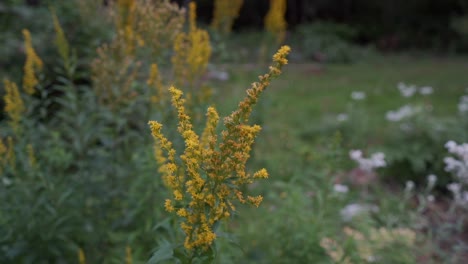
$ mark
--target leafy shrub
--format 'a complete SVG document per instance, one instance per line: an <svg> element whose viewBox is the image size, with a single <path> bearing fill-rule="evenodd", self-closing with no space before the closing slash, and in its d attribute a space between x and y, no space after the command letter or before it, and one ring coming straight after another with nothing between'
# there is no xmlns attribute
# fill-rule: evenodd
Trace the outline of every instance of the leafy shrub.
<svg viewBox="0 0 468 264"><path fill-rule="evenodd" d="M364 55L363 49L358 47L352 43L355 38L357 33L355 29L347 25L323 22L318 22L310 24L304 24L297 27L296 32L302 53L304 54L305 58L319 61L348 63L356 60L360 57Z"/></svg>

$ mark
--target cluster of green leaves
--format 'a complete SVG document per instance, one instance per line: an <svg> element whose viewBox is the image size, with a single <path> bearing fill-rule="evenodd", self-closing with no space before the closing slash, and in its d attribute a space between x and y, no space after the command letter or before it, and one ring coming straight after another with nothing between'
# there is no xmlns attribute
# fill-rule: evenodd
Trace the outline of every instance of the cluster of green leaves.
<svg viewBox="0 0 468 264"><path fill-rule="evenodd" d="M72 41L69 49L63 49L64 41L56 47L48 40L46 45L53 46L55 54L44 57L47 70L40 74L40 82L33 96L22 94L26 110L21 122L21 133L16 133L8 127L6 119L1 121L0 138L13 137L15 162L1 172L0 197L3 201L0 210L0 263L73 263L78 261L78 253L81 249L89 263L121 263L125 260L127 247L131 249L133 259L148 259L164 234L174 232L158 224L165 218L161 203L165 191L157 177L157 169L153 155L152 143L146 123L150 118L169 119L168 113L151 105L149 91L145 80L139 79L132 84L134 89L143 94L113 110L100 103L90 81L88 49L94 50L93 44L76 49ZM34 153L35 164L31 166L31 154L27 151L30 144ZM53 25L49 12L48 22Z"/></svg>
<svg viewBox="0 0 468 264"><path fill-rule="evenodd" d="M327 22L315 22L317 23L306 24L302 24L295 29L298 40L297 40L304 57L309 60L313 60L325 62L338 63L350 63L362 58L368 52L364 48L353 44L357 36L357 30L350 26L342 24Z"/></svg>

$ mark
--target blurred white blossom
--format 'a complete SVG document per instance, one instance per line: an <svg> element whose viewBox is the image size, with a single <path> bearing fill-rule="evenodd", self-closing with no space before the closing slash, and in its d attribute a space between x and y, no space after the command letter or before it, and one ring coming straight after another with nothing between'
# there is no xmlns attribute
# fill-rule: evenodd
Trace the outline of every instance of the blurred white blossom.
<svg viewBox="0 0 468 264"><path fill-rule="evenodd" d="M458 109L460 113L463 113L468 112L468 95L467 95L460 97L460 101L458 105Z"/></svg>
<svg viewBox="0 0 468 264"><path fill-rule="evenodd" d="M374 171L372 170L376 168L385 167L386 165L385 158L385 154L381 152L379 152L372 154L370 158L364 158L362 155L362 151L360 150L351 150L349 153L350 158L355 161L359 164L359 168L365 171Z"/></svg>
<svg viewBox="0 0 468 264"><path fill-rule="evenodd" d="M340 184L334 184L333 188L335 192L340 193L348 193L349 191L349 190L348 186Z"/></svg>
<svg viewBox="0 0 468 264"><path fill-rule="evenodd" d="M361 91L353 91L351 94L351 98L354 100L362 100L366 98L366 93Z"/></svg>
<svg viewBox="0 0 468 264"><path fill-rule="evenodd" d="M430 202L434 202L435 201L435 197L432 195L428 195L427 197L427 201Z"/></svg>
<svg viewBox="0 0 468 264"><path fill-rule="evenodd" d="M457 144L456 142L452 141L448 141L445 145L449 152L450 153L455 155L455 157L445 157L444 160L445 165L445 170L452 173L456 176L463 182L468 182L468 143Z"/></svg>
<svg viewBox="0 0 468 264"><path fill-rule="evenodd" d="M433 174L429 174L431 175L428 175L427 180L429 189L432 189L434 187L437 180L437 176Z"/></svg>
<svg viewBox="0 0 468 264"><path fill-rule="evenodd" d="M417 91L417 89L415 85L406 85L405 83L401 82L397 84L397 86L400 92L403 97L410 97L414 95Z"/></svg>
<svg viewBox="0 0 468 264"><path fill-rule="evenodd" d="M412 192L415 186L415 183L412 181L407 181L405 185L405 191L408 192Z"/></svg>
<svg viewBox="0 0 468 264"><path fill-rule="evenodd" d="M347 206L340 210L340 214L342 219L345 221L349 221L353 219L355 217L364 213L374 212L378 212L379 208L375 205L362 204L358 204L354 203L355 204L348 204Z"/></svg>
<svg viewBox="0 0 468 264"><path fill-rule="evenodd" d="M386 119L393 122L397 122L402 120L403 119L411 116L418 112L418 111L416 108L412 107L409 105L405 105L403 106L397 110L392 111L388 111L386 114Z"/></svg>
<svg viewBox="0 0 468 264"><path fill-rule="evenodd" d="M341 122L348 120L349 118L348 114L344 113L341 113L337 115L337 119L340 123Z"/></svg>
<svg viewBox="0 0 468 264"><path fill-rule="evenodd" d="M422 95L429 95L433 93L433 88L430 86L423 86L425 87L420 87L419 89L419 93Z"/></svg>

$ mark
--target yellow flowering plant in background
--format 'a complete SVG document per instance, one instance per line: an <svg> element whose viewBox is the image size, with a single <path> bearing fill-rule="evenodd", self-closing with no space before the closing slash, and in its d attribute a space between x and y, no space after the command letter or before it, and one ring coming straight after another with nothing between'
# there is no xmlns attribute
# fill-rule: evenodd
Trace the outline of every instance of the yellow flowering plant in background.
<svg viewBox="0 0 468 264"><path fill-rule="evenodd" d="M289 46L282 46L273 57L273 64L267 74L259 76L259 82L254 82L251 88L247 90L247 95L239 104L237 109L224 119L224 129L219 136L217 130L219 115L214 107L209 107L206 114L207 118L205 128L200 136L195 132L190 117L186 111L182 91L174 87L169 88L172 98L172 103L178 114L178 131L184 140L185 146L184 152L178 156L172 142L162 134L162 125L156 121L149 122L152 134L155 140L155 156L165 184L172 195L164 203L166 211L175 214L180 220L180 227L185 235L184 246L190 260L201 257L211 248L217 237L215 227L221 220L229 218L236 209L236 202L243 204L248 203L258 207L262 200L262 196L252 196L242 193L241 187L252 183L258 179L269 178L266 170L262 169L252 174L246 171L246 163L250 156L250 152L255 139L262 127L248 124L252 109L273 78L281 74L281 68L288 63L286 58L290 51Z"/></svg>
<svg viewBox="0 0 468 264"><path fill-rule="evenodd" d="M27 94L32 95L35 91L35 86L40 82L37 78L37 73L42 70L43 66L43 62L42 61L35 51L32 44L32 39L29 30L23 29L24 44L26 59L23 70L24 71L23 80L23 89Z"/></svg>
<svg viewBox="0 0 468 264"><path fill-rule="evenodd" d="M244 2L243 0L215 0L214 3L213 18L211 23L211 27L217 32L224 34L229 34L231 31L235 20L238 16Z"/></svg>
<svg viewBox="0 0 468 264"><path fill-rule="evenodd" d="M113 40L100 46L97 51L97 57L91 65L93 85L101 103L114 109L123 104L134 102L138 95L145 92L135 88L138 83L142 63L150 56L155 64L159 60L163 61L164 51L173 45L174 40L182 29L185 19L184 10L166 0L151 1L147 0L120 0L112 6L111 16L115 24L116 33Z"/></svg>
<svg viewBox="0 0 468 264"><path fill-rule="evenodd" d="M189 28L187 33L182 32L177 35L174 41L174 54L171 59L173 66L175 84L179 86L188 87L193 87L201 78L203 74L205 74L211 54L210 38L208 32L205 30L198 28L196 24L196 2L189 2L189 17L188 26Z"/></svg>
<svg viewBox="0 0 468 264"><path fill-rule="evenodd" d="M276 42L279 44L283 43L286 34L287 24L285 17L287 4L286 0L270 0L270 7L264 19L265 30L270 33L276 38Z"/></svg>
<svg viewBox="0 0 468 264"><path fill-rule="evenodd" d="M14 134L19 134L21 130L21 126L20 123L25 111L26 111L25 105L22 98L19 90L16 83L10 81L6 79L4 81L4 86L6 93L4 96L5 107L4 108L5 113L9 116L9 125L12 130Z"/></svg>

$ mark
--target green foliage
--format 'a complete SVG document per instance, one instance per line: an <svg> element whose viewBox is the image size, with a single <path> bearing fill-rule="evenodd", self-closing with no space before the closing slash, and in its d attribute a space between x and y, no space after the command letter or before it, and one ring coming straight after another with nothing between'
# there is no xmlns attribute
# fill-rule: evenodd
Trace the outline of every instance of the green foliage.
<svg viewBox="0 0 468 264"><path fill-rule="evenodd" d="M320 22L310 24L305 24L301 25L296 28L296 33L298 36L301 50L306 58L318 61L346 63L353 62L364 55L365 53L364 49L353 44L358 32L350 26L343 24Z"/></svg>

